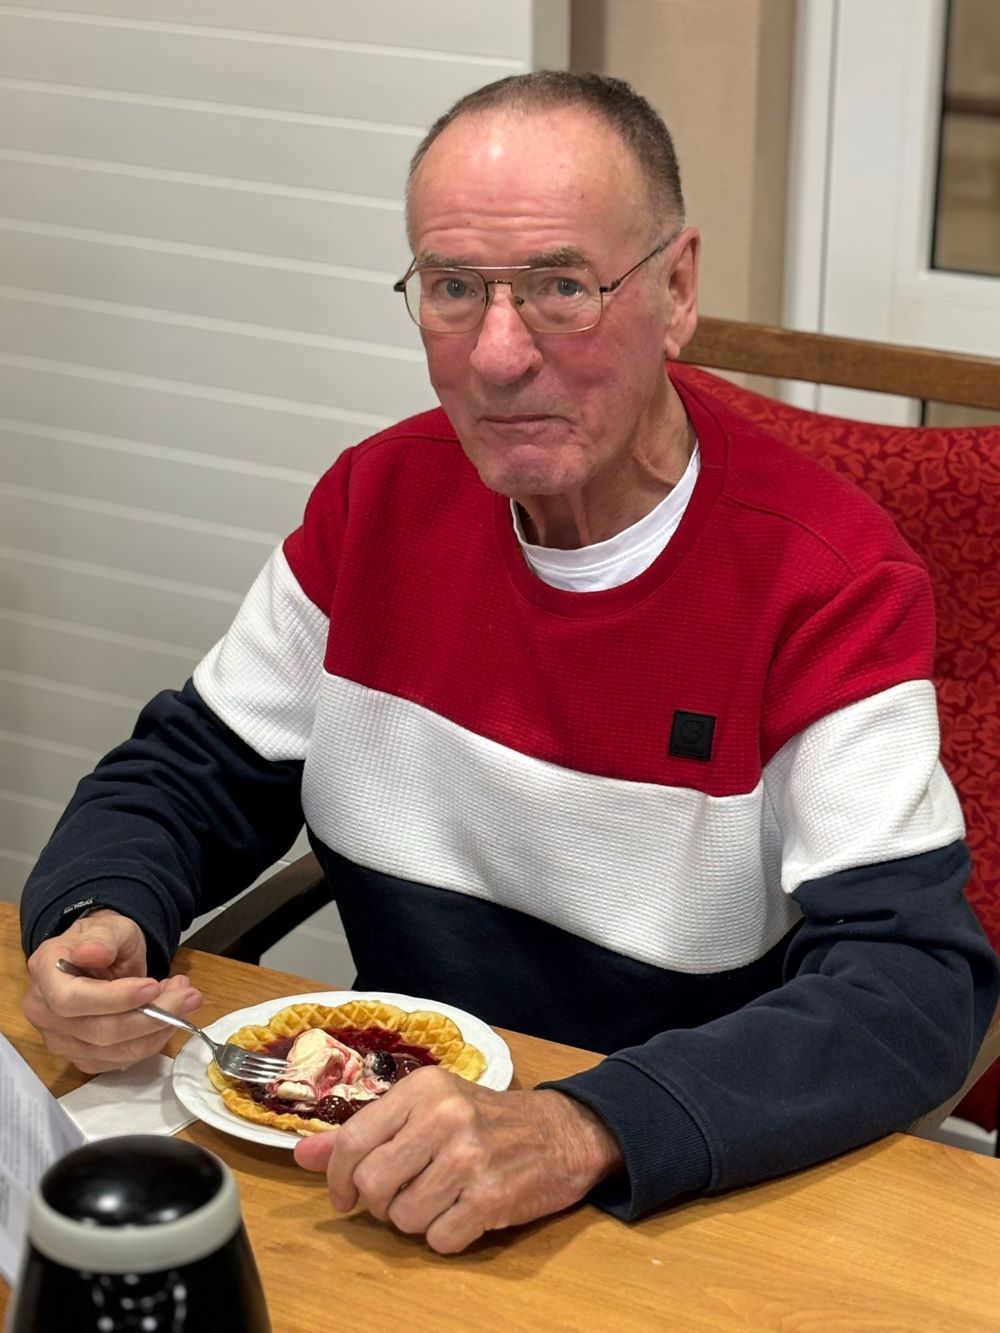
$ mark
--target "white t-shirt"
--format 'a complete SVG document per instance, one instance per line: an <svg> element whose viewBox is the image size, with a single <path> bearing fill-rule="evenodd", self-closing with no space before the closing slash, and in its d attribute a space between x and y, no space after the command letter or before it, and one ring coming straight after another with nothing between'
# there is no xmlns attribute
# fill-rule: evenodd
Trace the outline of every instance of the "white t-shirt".
<svg viewBox="0 0 1000 1333"><path fill-rule="evenodd" d="M656 507L634 524L607 540L576 549L565 550L535 545L525 539L515 502L511 501L514 529L528 565L546 584L566 590L581 592L603 590L624 584L642 573L665 548L680 522L694 488L700 468L700 451L696 442L686 469L680 480Z"/></svg>

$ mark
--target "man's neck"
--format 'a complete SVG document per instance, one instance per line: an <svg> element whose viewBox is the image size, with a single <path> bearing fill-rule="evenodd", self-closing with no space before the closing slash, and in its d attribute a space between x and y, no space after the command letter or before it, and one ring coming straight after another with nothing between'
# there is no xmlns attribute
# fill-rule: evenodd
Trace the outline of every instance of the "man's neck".
<svg viewBox="0 0 1000 1333"><path fill-rule="evenodd" d="M600 496L586 490L553 496L521 497L517 499L519 517L525 538L530 544L568 550L593 545L611 538L639 521L654 509L678 483L689 463L695 442L695 432L675 393L672 400L677 412L670 420L654 459L635 456L627 475L617 477L613 486L602 489Z"/></svg>

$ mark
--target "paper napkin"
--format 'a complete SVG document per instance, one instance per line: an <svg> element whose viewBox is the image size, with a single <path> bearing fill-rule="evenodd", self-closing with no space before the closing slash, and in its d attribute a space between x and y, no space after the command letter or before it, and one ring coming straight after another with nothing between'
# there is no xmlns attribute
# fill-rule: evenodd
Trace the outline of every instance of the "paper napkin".
<svg viewBox="0 0 1000 1333"><path fill-rule="evenodd" d="M171 1082L172 1059L162 1055L153 1055L126 1069L101 1074L59 1098L59 1102L89 1141L122 1134L173 1134L196 1119L175 1096Z"/></svg>

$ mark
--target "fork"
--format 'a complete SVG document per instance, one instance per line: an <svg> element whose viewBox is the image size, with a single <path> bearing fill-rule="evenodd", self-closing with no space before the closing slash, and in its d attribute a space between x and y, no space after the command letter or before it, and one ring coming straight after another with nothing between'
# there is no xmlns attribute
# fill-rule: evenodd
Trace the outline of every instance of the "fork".
<svg viewBox="0 0 1000 1333"><path fill-rule="evenodd" d="M246 1083L269 1083L281 1077L287 1071L287 1061L281 1058L265 1056L230 1043L217 1043L203 1029L183 1018L151 1005L141 1005L135 1010L158 1021L187 1031L203 1040L210 1048L218 1068L226 1076ZM61 957L56 960L56 967L67 975L95 979L94 974L78 967L65 958Z"/></svg>

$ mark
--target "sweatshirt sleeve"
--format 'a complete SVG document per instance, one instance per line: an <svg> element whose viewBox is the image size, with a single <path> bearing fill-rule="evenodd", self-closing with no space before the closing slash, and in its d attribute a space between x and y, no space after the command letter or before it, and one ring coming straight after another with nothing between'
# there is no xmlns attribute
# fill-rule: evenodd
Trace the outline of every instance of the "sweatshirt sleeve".
<svg viewBox="0 0 1000 1333"><path fill-rule="evenodd" d="M182 932L195 917L233 898L287 851L303 825L300 782L312 732L329 630L328 612L352 453L346 450L314 490L302 526L274 551L249 591L227 633L202 660L183 690L162 692L142 711L132 737L107 755L81 783L34 868L21 897L22 944L27 953L64 928L87 905L107 905L137 921L146 935L151 972L164 976Z"/></svg>
<svg viewBox="0 0 1000 1333"><path fill-rule="evenodd" d="M681 1195L729 1189L797 1170L908 1125L959 1087L973 1061L1000 994L997 959L963 894L970 862L964 843L888 863L854 868L801 885L795 894L804 918L787 954L784 984L737 1011L698 1028L661 1033L641 1046L619 1051L596 1068L551 1084L591 1107L616 1134L626 1161L626 1173L601 1184L592 1200L625 1220L637 1218Z"/></svg>
<svg viewBox="0 0 1000 1333"><path fill-rule="evenodd" d="M146 934L150 969L156 975L165 975L181 934L194 917L221 904L242 890L289 848L303 823L299 797L301 760L271 761L262 757L211 711L190 681L180 691L162 691L141 712L131 738L110 752L81 782L25 885L20 906L24 952L30 953L47 937L61 932L83 902L90 901L116 909L137 922Z"/></svg>

